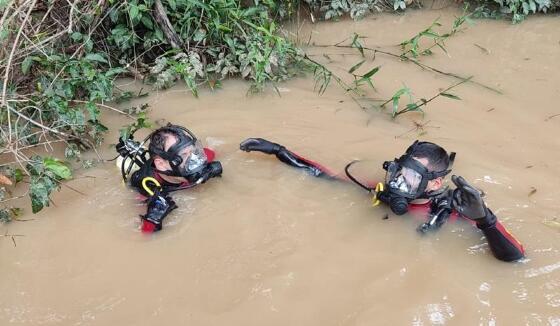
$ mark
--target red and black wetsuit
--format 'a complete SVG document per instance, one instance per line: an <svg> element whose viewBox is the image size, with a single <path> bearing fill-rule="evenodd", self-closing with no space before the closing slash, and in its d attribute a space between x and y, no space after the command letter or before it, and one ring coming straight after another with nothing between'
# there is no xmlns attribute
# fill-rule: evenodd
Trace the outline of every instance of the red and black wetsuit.
<svg viewBox="0 0 560 326"><path fill-rule="evenodd" d="M168 182L162 178L161 174L157 171L153 165L153 161L150 159L137 171L133 173L130 179L130 185L136 189L141 194L140 200L144 201L151 196L142 186L142 182L146 177L151 177L157 180L162 187L161 192L165 194L174 191L184 189L188 189L190 185L187 181L178 184ZM153 232L157 230L156 225L147 220L142 219L142 226L141 228L142 232L149 233ZM215 152L208 148L203 148L208 162L212 162L215 157Z"/></svg>
<svg viewBox="0 0 560 326"><path fill-rule="evenodd" d="M489 219L494 222L483 225L478 225L472 220L462 217L454 210L448 220L455 221L460 218L468 221L479 228L483 233L494 256L498 259L504 261L515 261L524 257L524 249L520 242L515 239L500 222L496 219L491 211L492 217ZM279 160L291 166L303 169L316 177L324 177L337 180L348 181L346 178L313 161L305 158L282 147L276 155ZM423 204L409 204L409 213L416 216L420 215L425 217L430 214L431 206L430 202Z"/></svg>

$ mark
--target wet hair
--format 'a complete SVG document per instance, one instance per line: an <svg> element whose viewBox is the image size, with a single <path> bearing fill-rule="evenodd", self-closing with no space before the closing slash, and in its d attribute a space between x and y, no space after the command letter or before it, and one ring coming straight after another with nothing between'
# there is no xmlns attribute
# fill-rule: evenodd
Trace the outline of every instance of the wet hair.
<svg viewBox="0 0 560 326"><path fill-rule="evenodd" d="M430 172L439 172L447 170L449 167L450 162L450 158L448 154L445 149L438 145L430 142L418 142L416 146L412 147L410 152L411 156L418 158L426 158L428 161L428 165L427 167Z"/></svg>
<svg viewBox="0 0 560 326"><path fill-rule="evenodd" d="M162 128L158 130L157 130L151 135L150 139L149 150L152 155L154 154L154 150L165 151L166 151L165 147L166 141L168 137L173 136L177 137L177 135L173 132L168 129Z"/></svg>
<svg viewBox="0 0 560 326"><path fill-rule="evenodd" d="M177 143L181 141L181 137L184 135L189 141L193 141L194 135L189 132L185 131L180 127L169 124L167 126L159 128L151 134L150 138L149 151L151 155L158 155L155 153L159 152L159 153L168 151L170 149ZM175 143L168 148L165 148L166 142L169 137L175 137Z"/></svg>

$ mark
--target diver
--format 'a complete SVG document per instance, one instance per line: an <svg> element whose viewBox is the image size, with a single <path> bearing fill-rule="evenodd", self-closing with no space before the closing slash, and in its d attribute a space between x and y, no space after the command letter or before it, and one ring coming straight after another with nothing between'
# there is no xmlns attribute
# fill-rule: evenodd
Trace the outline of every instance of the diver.
<svg viewBox="0 0 560 326"><path fill-rule="evenodd" d="M302 169L314 176L335 180L352 181L373 194L374 198L374 206L381 202L389 205L391 211L397 215L402 215L408 212L415 214L421 213L426 222L419 226L418 231L422 233L440 227L448 220L456 220L459 216L468 219L480 229L485 236L492 253L497 259L510 262L519 260L524 257L524 248L506 229L498 220L494 213L485 205L480 192L460 176L453 175L452 180L457 188L453 190L444 185L444 179L451 171L454 159L455 153L448 154L442 147L433 143L416 141L410 146L402 156L383 163L383 168L386 172L385 181L371 187L359 181L348 171L354 162L349 163L346 167L346 177L342 177L321 165L296 154L279 144L260 138L248 138L240 144L240 149L247 152L256 151L275 155L281 161L288 165Z"/></svg>
<svg viewBox="0 0 560 326"><path fill-rule="evenodd" d="M119 155L118 163L125 183L128 179L131 186L135 188L146 198L147 208L147 213L140 216L142 220L141 231L149 233L161 230L164 218L177 207L170 195L171 192L192 188L222 174L222 164L218 161L214 161L215 154L213 150L203 147L201 143L191 131L181 126L169 124L152 132L141 142L135 141L132 135L126 140L120 138L116 148Z"/></svg>

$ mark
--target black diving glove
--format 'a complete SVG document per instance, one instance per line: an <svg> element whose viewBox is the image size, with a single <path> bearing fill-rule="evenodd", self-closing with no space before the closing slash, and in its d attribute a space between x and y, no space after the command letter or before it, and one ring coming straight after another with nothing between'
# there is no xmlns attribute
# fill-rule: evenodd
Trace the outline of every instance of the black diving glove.
<svg viewBox="0 0 560 326"><path fill-rule="evenodd" d="M277 154L280 150L285 149L285 147L276 143L271 142L262 138L249 138L240 143L240 149L247 152L254 151L259 151L268 154Z"/></svg>
<svg viewBox="0 0 560 326"><path fill-rule="evenodd" d="M148 199L148 209L146 214L140 217L150 222L156 226L156 231L161 229L163 219L173 210L177 208L176 204L171 197L167 194L161 194L159 190L155 190L157 191Z"/></svg>
<svg viewBox="0 0 560 326"><path fill-rule="evenodd" d="M452 180L457 187L453 193L453 206L461 215L476 222L477 225L480 229L492 226L496 223L496 217L486 206L479 191L468 183L463 177L459 176L453 175Z"/></svg>

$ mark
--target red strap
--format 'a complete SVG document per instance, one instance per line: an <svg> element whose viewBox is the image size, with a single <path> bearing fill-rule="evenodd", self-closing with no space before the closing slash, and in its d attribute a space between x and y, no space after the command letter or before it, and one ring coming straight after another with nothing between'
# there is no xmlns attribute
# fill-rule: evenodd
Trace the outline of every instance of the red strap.
<svg viewBox="0 0 560 326"><path fill-rule="evenodd" d="M212 149L208 148L204 147L206 148L203 148L205 154L208 162L212 162L213 161L215 157L215 153Z"/></svg>

